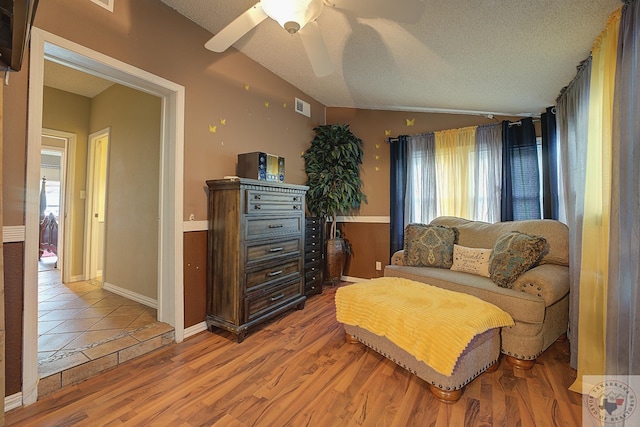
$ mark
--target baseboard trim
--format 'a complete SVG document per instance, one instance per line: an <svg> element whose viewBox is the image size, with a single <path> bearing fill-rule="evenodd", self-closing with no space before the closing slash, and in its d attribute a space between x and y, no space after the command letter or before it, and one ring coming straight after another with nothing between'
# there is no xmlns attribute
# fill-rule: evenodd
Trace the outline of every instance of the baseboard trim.
<svg viewBox="0 0 640 427"><path fill-rule="evenodd" d="M21 407L23 402L22 401L22 394L23 393L19 392L12 395L8 396L5 397L4 402L4 408L5 412Z"/></svg>
<svg viewBox="0 0 640 427"><path fill-rule="evenodd" d="M184 337L185 339L189 337L197 334L208 329L205 321L202 322L194 325L184 329Z"/></svg>
<svg viewBox="0 0 640 427"><path fill-rule="evenodd" d="M71 276L70 281L72 282L83 281L85 280L83 275L77 275L75 276Z"/></svg>
<svg viewBox="0 0 640 427"><path fill-rule="evenodd" d="M369 279L362 278L347 276L342 276L341 279L343 281L355 283L368 281L372 279Z"/></svg>
<svg viewBox="0 0 640 427"><path fill-rule="evenodd" d="M157 299L153 299L137 293L131 291L117 286L107 282L103 282L103 289L137 302L152 308L157 309L158 307Z"/></svg>

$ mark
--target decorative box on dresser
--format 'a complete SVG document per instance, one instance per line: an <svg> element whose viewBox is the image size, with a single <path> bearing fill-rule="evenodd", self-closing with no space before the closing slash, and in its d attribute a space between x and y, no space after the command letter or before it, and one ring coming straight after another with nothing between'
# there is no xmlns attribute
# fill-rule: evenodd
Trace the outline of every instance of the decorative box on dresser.
<svg viewBox="0 0 640 427"><path fill-rule="evenodd" d="M305 202L306 186L239 178L207 181L209 226L207 276L207 326L211 331L216 327L235 333L238 342L243 341L247 330L293 307L303 309L305 302L303 272L303 255L305 232Z"/></svg>
<svg viewBox="0 0 640 427"><path fill-rule="evenodd" d="M305 217L306 224L305 229L305 256L304 264L305 280L304 289L306 297L321 293L323 284L324 254L324 225L321 217Z"/></svg>

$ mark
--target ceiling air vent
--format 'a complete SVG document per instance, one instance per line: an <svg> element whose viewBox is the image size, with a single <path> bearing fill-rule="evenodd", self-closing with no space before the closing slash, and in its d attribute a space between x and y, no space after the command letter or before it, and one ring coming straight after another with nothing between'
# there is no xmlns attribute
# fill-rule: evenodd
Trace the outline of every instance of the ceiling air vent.
<svg viewBox="0 0 640 427"><path fill-rule="evenodd" d="M92 2L110 11L111 12L113 12L114 0L89 0Z"/></svg>
<svg viewBox="0 0 640 427"><path fill-rule="evenodd" d="M310 117L310 104L296 97L295 100L295 111L299 113L308 117Z"/></svg>

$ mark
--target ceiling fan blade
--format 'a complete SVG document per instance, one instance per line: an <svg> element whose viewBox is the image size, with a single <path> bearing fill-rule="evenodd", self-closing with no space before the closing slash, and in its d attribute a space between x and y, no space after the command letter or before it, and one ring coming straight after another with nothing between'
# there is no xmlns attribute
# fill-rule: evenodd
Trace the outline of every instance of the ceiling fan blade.
<svg viewBox="0 0 640 427"><path fill-rule="evenodd" d="M318 77L323 77L332 73L333 69L333 65L326 45L323 39L318 25L316 21L313 21L306 24L298 33L300 36L304 47L315 74Z"/></svg>
<svg viewBox="0 0 640 427"><path fill-rule="evenodd" d="M222 52L224 51L248 32L268 17L264 11L260 2L256 4L239 16L215 35L210 40L205 43L205 48L215 52Z"/></svg>
<svg viewBox="0 0 640 427"><path fill-rule="evenodd" d="M355 12L359 17L368 18L383 18L398 22L409 23L417 23L424 13L426 5L424 0L403 0L399 1L379 0L324 0L324 4L329 7Z"/></svg>

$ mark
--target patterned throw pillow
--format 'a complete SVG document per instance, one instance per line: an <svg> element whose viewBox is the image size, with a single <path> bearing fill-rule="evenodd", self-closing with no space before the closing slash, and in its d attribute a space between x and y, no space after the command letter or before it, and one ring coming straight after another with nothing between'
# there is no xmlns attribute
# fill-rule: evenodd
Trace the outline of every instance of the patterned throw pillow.
<svg viewBox="0 0 640 427"><path fill-rule="evenodd" d="M464 247L456 244L453 251L453 264L450 270L469 273L486 277L489 277L489 261L492 251L491 249L475 248Z"/></svg>
<svg viewBox="0 0 640 427"><path fill-rule="evenodd" d="M538 262L548 250L548 245L545 238L537 236L533 236L518 232L514 231L503 234L496 241L489 261L490 265L489 268L490 278L499 286L511 289L516 279L522 274L537 264Z"/></svg>
<svg viewBox="0 0 640 427"><path fill-rule="evenodd" d="M456 228L442 226L419 224L410 224L405 227L404 236L404 247L405 265L410 266L427 267L450 268L452 264L453 246L457 242L458 232Z"/></svg>

